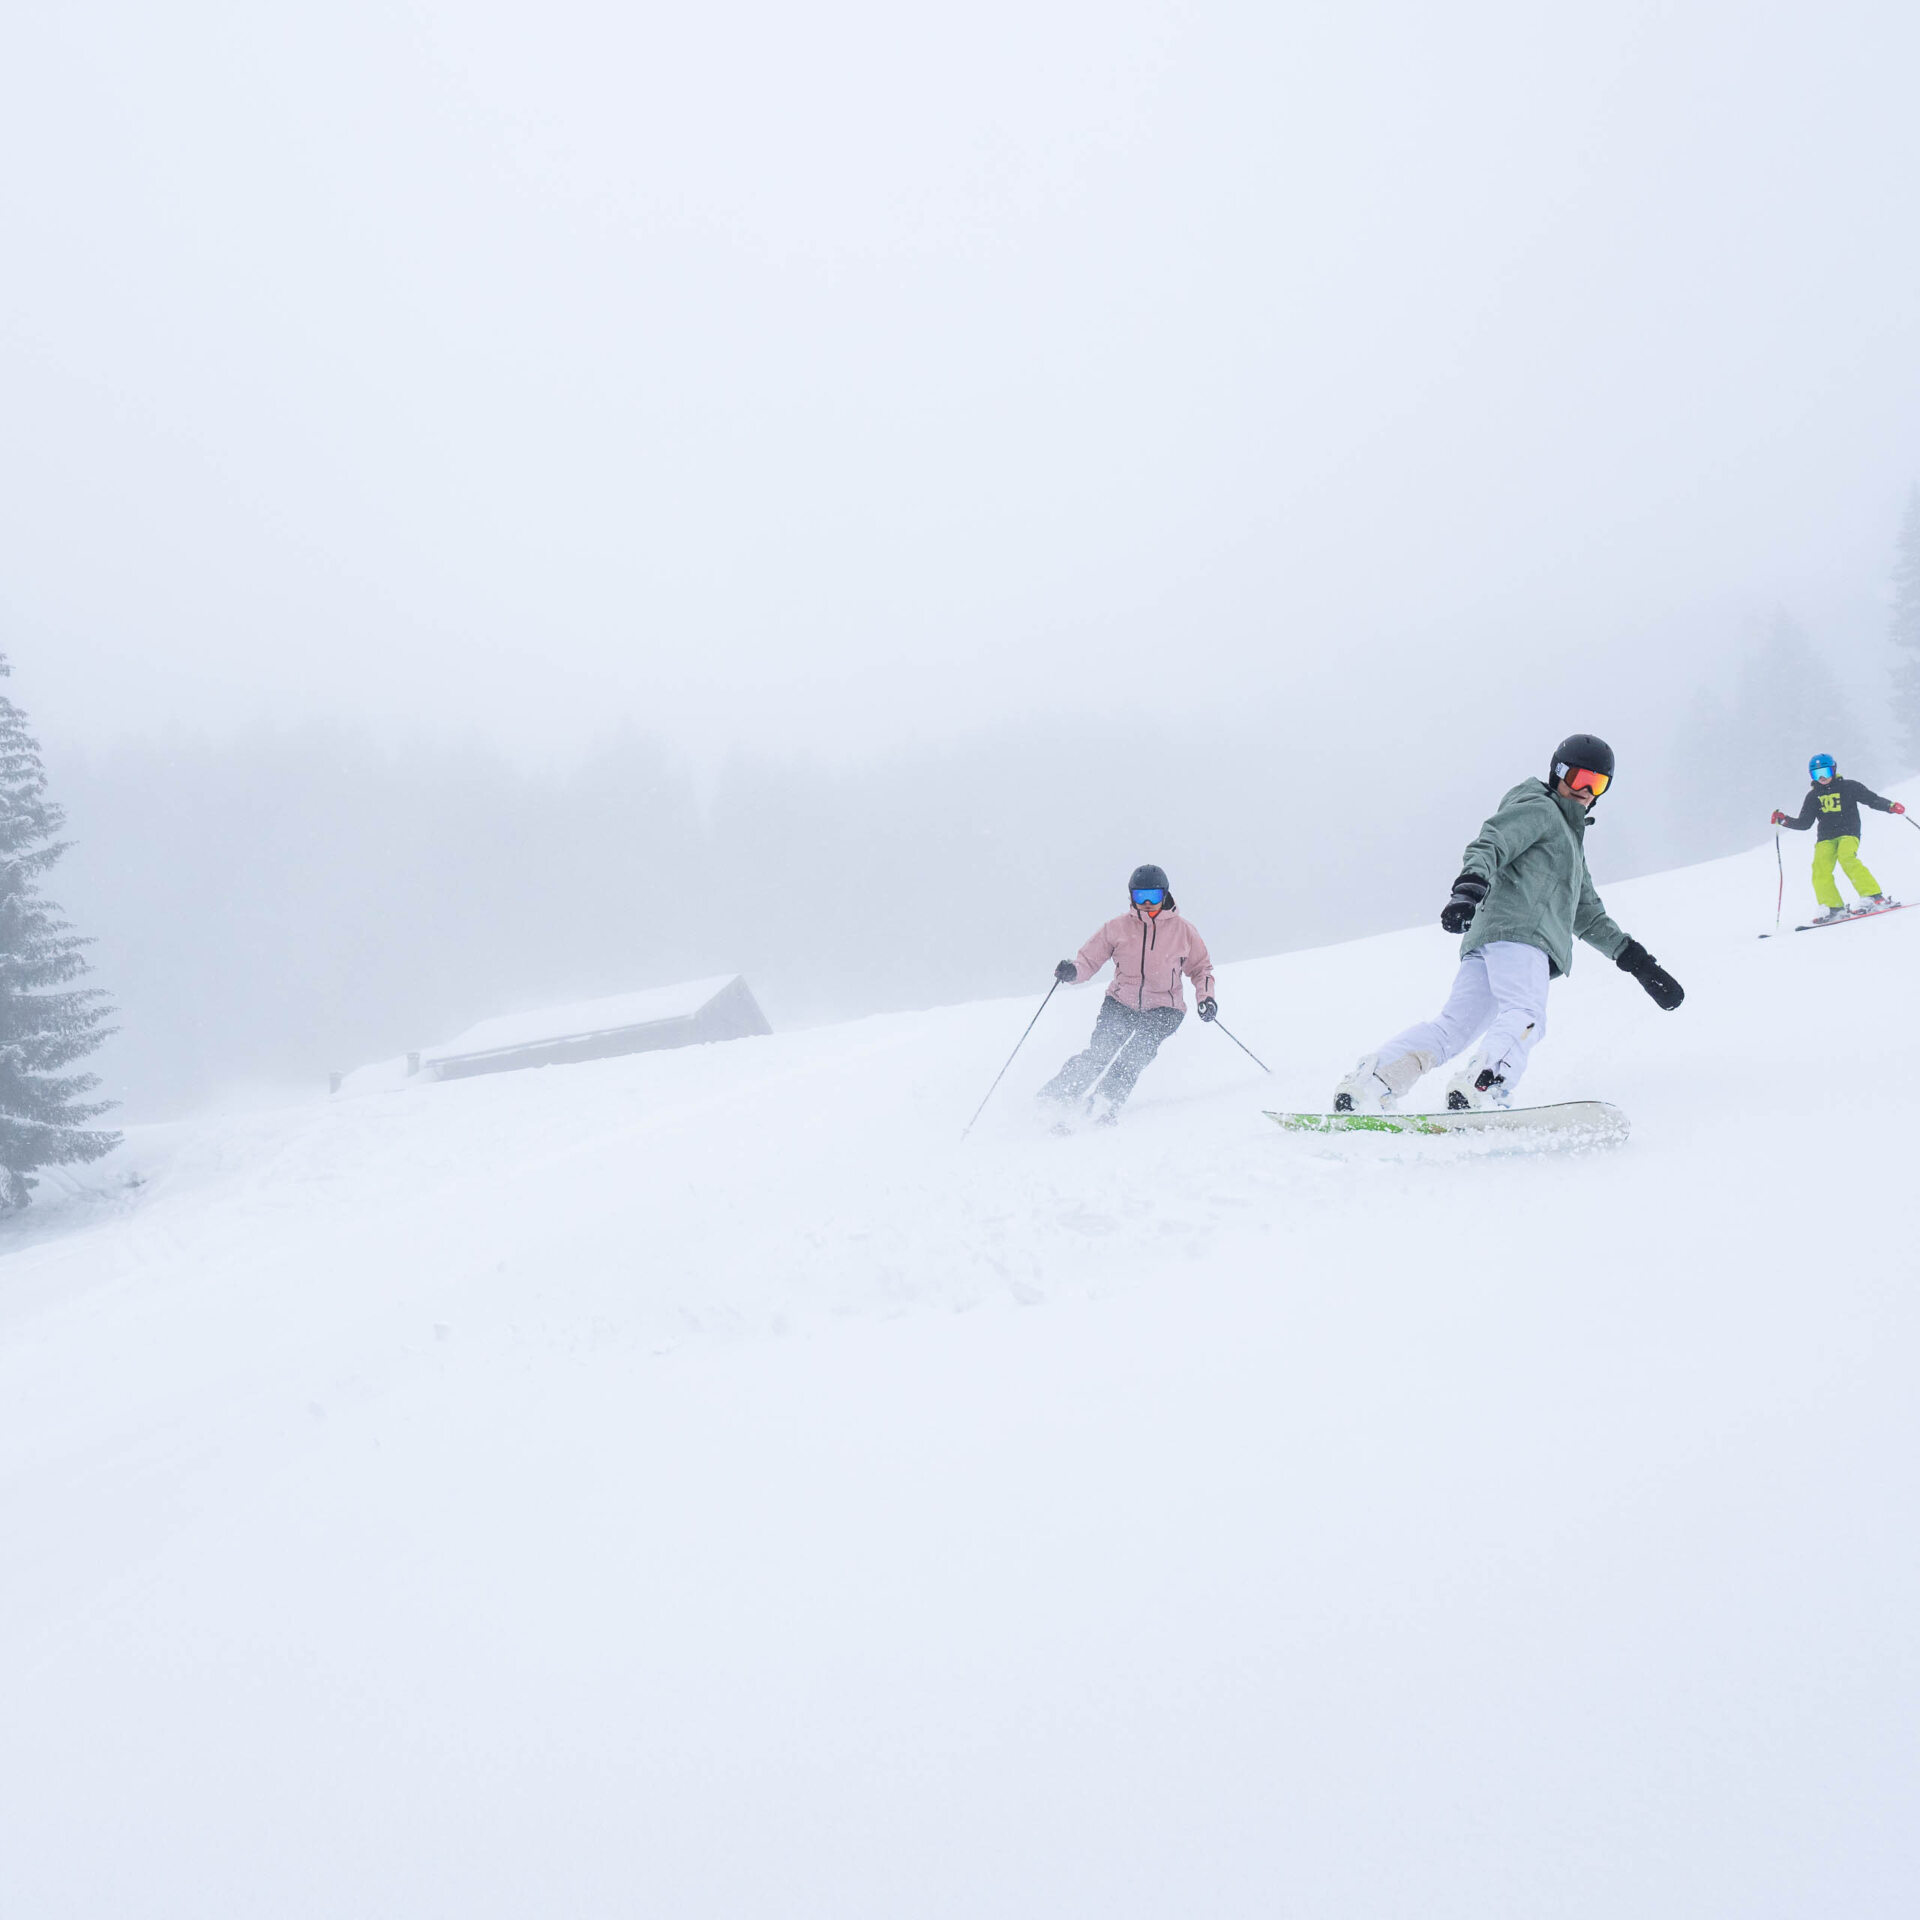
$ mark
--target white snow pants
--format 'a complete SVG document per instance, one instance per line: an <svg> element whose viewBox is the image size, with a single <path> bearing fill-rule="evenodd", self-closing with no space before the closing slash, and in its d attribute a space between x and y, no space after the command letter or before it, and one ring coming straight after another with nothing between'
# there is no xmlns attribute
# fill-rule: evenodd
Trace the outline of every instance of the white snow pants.
<svg viewBox="0 0 1920 1920"><path fill-rule="evenodd" d="M1493 941L1463 958L1445 1006L1436 1018L1407 1028L1382 1045L1378 1056L1380 1077L1399 1094L1408 1090L1419 1076L1456 1055L1483 1035L1483 1062L1501 1076L1510 1092L1524 1072L1532 1049L1544 1035L1551 968L1547 953L1525 943Z"/></svg>

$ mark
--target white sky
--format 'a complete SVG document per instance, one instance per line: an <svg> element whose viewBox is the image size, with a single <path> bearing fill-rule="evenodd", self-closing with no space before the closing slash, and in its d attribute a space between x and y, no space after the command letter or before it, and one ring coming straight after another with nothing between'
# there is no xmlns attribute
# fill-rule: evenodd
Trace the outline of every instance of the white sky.
<svg viewBox="0 0 1920 1920"><path fill-rule="evenodd" d="M1699 674L1742 619L1786 601L1839 646L1874 637L1897 509L1920 470L1920 11L1906 4L1129 4L615 6L602 1L143 6L107 1L20 11L0 71L0 633L37 720L66 735L340 715L564 745L630 719L698 745L829 736L853 748L1055 710L1234 712L1250 702L1387 702L1395 739L1515 699L1575 699Z"/></svg>

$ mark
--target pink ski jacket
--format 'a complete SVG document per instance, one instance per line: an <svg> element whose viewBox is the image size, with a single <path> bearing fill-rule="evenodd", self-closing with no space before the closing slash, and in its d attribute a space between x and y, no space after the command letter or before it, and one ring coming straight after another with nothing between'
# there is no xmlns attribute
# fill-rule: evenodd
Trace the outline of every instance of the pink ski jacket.
<svg viewBox="0 0 1920 1920"><path fill-rule="evenodd" d="M1115 964L1115 975L1106 995L1133 1009L1175 1008L1185 1011L1181 974L1193 982L1198 999L1214 994L1214 977L1206 945L1195 927L1170 906L1154 916L1136 907L1104 924L1081 948L1075 961L1077 982L1089 980L1111 958Z"/></svg>

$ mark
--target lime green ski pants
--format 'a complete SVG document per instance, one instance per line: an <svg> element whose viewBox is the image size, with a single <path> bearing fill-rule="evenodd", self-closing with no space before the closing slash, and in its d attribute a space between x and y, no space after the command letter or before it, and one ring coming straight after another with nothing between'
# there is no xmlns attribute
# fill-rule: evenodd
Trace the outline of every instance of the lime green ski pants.
<svg viewBox="0 0 1920 1920"><path fill-rule="evenodd" d="M1859 839L1849 835L1819 842L1815 848L1812 877L1816 898L1823 907L1836 908L1842 905L1842 897L1834 878L1836 861L1861 897L1877 895L1881 890L1876 878L1858 857Z"/></svg>

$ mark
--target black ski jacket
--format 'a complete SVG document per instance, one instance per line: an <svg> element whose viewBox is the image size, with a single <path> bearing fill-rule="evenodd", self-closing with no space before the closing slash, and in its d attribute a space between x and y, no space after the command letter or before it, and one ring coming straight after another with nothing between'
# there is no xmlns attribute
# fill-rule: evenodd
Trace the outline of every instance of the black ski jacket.
<svg viewBox="0 0 1920 1920"><path fill-rule="evenodd" d="M1792 830L1804 830L1818 821L1817 840L1824 841L1846 837L1859 838L1861 830L1860 804L1882 812L1891 812L1893 803L1853 779L1836 776L1831 782L1813 783L1798 816L1781 823Z"/></svg>

